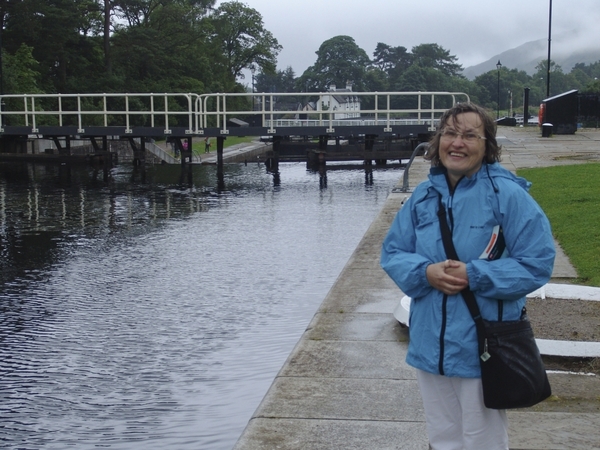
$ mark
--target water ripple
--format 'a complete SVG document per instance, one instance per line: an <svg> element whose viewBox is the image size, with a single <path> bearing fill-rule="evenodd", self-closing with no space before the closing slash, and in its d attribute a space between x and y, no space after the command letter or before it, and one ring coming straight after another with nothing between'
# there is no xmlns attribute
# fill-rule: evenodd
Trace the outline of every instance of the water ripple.
<svg viewBox="0 0 600 450"><path fill-rule="evenodd" d="M326 189L320 189L318 177L299 164L282 164L279 185L259 166L229 166L225 175L226 190L218 190L214 167L195 167L193 187L176 185L180 175L171 167L152 168L148 185L133 185L127 172L116 172L113 184L106 186L88 182L84 169L70 186L57 185L51 169L24 183L13 184L0 176L1 199L0 236L3 252L0 297L0 448L38 449L91 448L128 449L231 449L274 378L400 175L392 170L376 171L373 184L365 185L362 171L331 171ZM34 196L39 209L30 207Z"/></svg>

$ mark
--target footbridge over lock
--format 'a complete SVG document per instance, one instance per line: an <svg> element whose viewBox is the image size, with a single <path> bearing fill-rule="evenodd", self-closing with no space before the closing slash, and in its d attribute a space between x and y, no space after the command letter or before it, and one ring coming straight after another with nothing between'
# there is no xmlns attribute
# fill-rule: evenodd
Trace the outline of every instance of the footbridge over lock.
<svg viewBox="0 0 600 450"><path fill-rule="evenodd" d="M427 140L442 113L457 102L469 101L468 94L456 92L309 92L305 93L218 93L210 94L178 93L115 93L2 95L0 115L0 160L15 159L70 161L85 160L109 168L116 163L117 147L125 145L133 152L133 164L143 168L149 157L165 163L177 163L185 167L202 161L202 152L193 149L193 143L207 138L216 141L217 165L223 164L224 141L231 136L253 136L273 144L261 158L270 168L283 160L305 160L309 163L323 164L327 161L361 160L369 164L408 159L419 142Z"/></svg>

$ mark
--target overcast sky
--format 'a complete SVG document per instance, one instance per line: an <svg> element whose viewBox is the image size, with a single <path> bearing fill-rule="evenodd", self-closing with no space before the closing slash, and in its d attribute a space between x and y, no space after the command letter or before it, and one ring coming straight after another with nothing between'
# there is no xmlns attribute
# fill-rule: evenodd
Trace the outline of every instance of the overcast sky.
<svg viewBox="0 0 600 450"><path fill-rule="evenodd" d="M282 70L291 65L297 77L301 75L307 67L314 64L319 46L326 40L339 35L349 35L371 58L378 41L392 46L404 46L410 51L413 46L426 43L435 43L450 51L465 68L483 62L504 51L533 40L548 39L549 11L550 0L240 0L263 15L264 27L271 32L283 48L278 57L278 69ZM565 34L578 40L567 45L600 47L600 0L552 0L552 49L560 45L559 36Z"/></svg>

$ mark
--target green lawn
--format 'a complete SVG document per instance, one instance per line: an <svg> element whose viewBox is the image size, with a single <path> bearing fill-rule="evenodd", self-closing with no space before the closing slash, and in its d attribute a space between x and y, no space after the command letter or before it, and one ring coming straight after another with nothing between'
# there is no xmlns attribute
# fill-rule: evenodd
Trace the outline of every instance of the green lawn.
<svg viewBox="0 0 600 450"><path fill-rule="evenodd" d="M224 141L224 148L238 144L243 143L248 143L258 139L256 136L233 136L227 137ZM205 149L205 144L203 139L199 141L193 141L192 146L192 152L196 154L203 154ZM213 137L211 140L211 152L216 151L216 145L217 139Z"/></svg>
<svg viewBox="0 0 600 450"><path fill-rule="evenodd" d="M530 192L546 213L551 223L554 235L574 266L580 278L579 283L594 286L600 286L600 163L587 163L582 164L518 170L518 175L525 178L533 183Z"/></svg>

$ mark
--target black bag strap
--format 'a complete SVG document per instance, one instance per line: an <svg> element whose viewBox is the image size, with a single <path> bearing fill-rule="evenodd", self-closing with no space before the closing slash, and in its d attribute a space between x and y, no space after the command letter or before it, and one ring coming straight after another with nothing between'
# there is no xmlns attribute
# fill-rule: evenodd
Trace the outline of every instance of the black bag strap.
<svg viewBox="0 0 600 450"><path fill-rule="evenodd" d="M453 259L458 261L459 259L452 241L452 233L449 228L446 215L446 211L440 195L438 198L439 205L438 210L438 215L443 244L447 258Z"/></svg>
<svg viewBox="0 0 600 450"><path fill-rule="evenodd" d="M479 339L480 352L483 353L484 347L484 343L485 329L480 310L473 293L468 286L461 291L462 296L475 323ZM459 261L459 259L452 240L452 233L448 225L446 214L446 211L440 195L439 202L438 215L443 245L448 258L454 260Z"/></svg>

